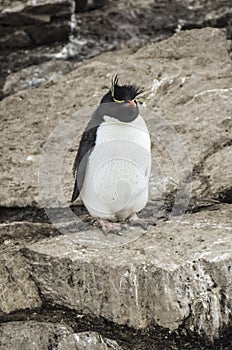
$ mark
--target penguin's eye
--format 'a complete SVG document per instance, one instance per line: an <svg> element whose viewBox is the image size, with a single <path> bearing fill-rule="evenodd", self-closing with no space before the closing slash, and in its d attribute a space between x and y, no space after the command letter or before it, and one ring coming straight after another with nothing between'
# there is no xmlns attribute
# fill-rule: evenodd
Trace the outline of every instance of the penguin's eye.
<svg viewBox="0 0 232 350"><path fill-rule="evenodd" d="M114 102L118 103L122 103L126 101L124 100L118 100L113 97L112 97Z"/></svg>

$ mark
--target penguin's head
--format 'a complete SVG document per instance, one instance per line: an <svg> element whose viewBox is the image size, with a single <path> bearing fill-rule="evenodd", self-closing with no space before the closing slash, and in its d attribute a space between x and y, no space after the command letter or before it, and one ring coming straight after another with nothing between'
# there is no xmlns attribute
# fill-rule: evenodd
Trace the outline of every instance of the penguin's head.
<svg viewBox="0 0 232 350"><path fill-rule="evenodd" d="M118 82L118 77L117 75L112 79L112 83L111 88L103 97L100 103L109 103L111 102L123 104L129 104L130 107L134 107L137 105L136 98L139 95L145 90L141 89L134 85L119 85Z"/></svg>
<svg viewBox="0 0 232 350"><path fill-rule="evenodd" d="M135 119L138 115L138 108L137 104L136 97L145 91L134 85L118 85L118 79L117 74L112 80L111 88L103 97L100 102L100 104L107 103L111 105L112 111L112 116L120 120L120 121L129 122ZM116 110L119 113L115 113Z"/></svg>

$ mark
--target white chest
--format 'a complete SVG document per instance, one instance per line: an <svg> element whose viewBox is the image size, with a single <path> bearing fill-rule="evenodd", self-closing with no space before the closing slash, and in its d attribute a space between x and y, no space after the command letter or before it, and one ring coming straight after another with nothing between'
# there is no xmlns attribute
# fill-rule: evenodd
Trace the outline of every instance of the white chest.
<svg viewBox="0 0 232 350"><path fill-rule="evenodd" d="M150 138L149 133L147 127L143 118L139 115L135 120L129 123L120 122L114 118L107 116L104 117L104 121L99 127L97 133L96 145L103 144L103 143L112 142L115 140L121 140L122 143L129 142L133 142L141 146L150 152Z"/></svg>
<svg viewBox="0 0 232 350"><path fill-rule="evenodd" d="M81 195L83 201L90 213L94 216L109 218L120 217L125 218L132 213L140 210L145 206L147 199L151 160L150 147L150 137L145 123L142 117L138 116L135 121L128 123L124 123L107 116L104 116L104 122L98 127L96 142L95 146L89 157L83 189Z"/></svg>

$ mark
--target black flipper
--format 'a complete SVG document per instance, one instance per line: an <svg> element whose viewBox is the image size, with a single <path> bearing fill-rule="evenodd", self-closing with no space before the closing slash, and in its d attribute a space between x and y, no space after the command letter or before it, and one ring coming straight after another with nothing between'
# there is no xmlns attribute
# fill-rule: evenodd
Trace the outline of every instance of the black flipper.
<svg viewBox="0 0 232 350"><path fill-rule="evenodd" d="M83 184L89 157L95 145L96 135L98 126L99 126L103 119L102 120L103 115L99 111L99 107L94 113L83 134L81 139L76 157L74 162L73 169L73 173L75 177L75 183L73 192L71 202L75 201L78 197L81 191Z"/></svg>

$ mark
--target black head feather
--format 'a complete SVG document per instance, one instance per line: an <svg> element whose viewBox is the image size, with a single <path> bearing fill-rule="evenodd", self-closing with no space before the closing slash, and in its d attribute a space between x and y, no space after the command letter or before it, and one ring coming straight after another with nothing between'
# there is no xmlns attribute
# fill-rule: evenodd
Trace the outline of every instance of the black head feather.
<svg viewBox="0 0 232 350"><path fill-rule="evenodd" d="M118 82L118 76L116 75L112 80L112 85L110 91L102 98L101 103L108 102L126 102L129 100L134 100L140 94L144 92L144 90L139 88L135 85L129 85L127 84L123 85L119 85Z"/></svg>

